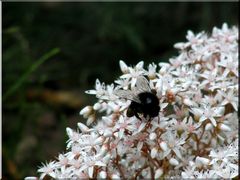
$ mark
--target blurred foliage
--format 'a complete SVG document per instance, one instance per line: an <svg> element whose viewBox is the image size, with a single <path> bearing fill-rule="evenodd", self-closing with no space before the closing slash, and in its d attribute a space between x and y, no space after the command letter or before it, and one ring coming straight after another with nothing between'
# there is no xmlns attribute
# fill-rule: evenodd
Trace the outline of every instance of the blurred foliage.
<svg viewBox="0 0 240 180"><path fill-rule="evenodd" d="M226 21L230 26L238 24L238 3L206 3L113 3L61 3L53 2L31 3L4 2L2 6L2 25L3 29L2 40L2 77L3 103L3 179L18 179L30 175L36 175L36 170L39 163L57 156L58 152L64 151L66 137L65 132L66 125L76 129L76 123L83 120L78 114L79 110L84 106L92 103L94 99L84 94L85 90L93 88L97 77L103 82L111 83L120 73L118 62L121 58L128 64L133 65L143 59L146 65L151 62L167 61L172 56L178 54L173 48L174 43L184 41L187 30L192 29L195 33L203 30L210 31L214 25L219 27ZM39 57L44 57L55 48L60 49L60 53L48 57L39 63ZM14 87L13 93L6 94Z"/></svg>

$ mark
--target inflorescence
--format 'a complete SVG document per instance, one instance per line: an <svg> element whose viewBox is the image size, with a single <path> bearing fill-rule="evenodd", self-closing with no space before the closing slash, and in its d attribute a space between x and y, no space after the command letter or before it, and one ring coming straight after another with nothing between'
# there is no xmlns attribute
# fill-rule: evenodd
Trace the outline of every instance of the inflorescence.
<svg viewBox="0 0 240 180"><path fill-rule="evenodd" d="M148 68L144 70L144 61L139 62L136 66L128 66L124 61L120 60L120 68L123 74L112 85L106 85L97 80L94 90L85 91L90 94L97 96L97 101L94 105L83 108L80 113L87 120L86 124L78 123L78 131L66 127L68 137L66 153L59 154L57 159L45 164L37 170L41 174L40 178L47 176L55 178L87 179L91 178L110 179L129 179L180 178L233 178L238 176L238 46L238 27L229 28L225 23L221 28L213 28L211 36L203 32L195 34L191 31L187 31L187 42L174 44L179 51L179 55L169 59L169 63L149 64ZM138 76L144 76L148 78L150 88L156 91L160 108L159 115L149 120L141 116L141 120L135 117L127 117L126 112L132 100L121 99L114 93L117 89L132 90L136 85Z"/></svg>

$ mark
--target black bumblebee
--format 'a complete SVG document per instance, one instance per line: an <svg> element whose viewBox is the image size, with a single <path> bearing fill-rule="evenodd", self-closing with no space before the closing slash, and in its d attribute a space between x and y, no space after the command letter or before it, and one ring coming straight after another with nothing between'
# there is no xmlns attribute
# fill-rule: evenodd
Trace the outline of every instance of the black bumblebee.
<svg viewBox="0 0 240 180"><path fill-rule="evenodd" d="M128 99L132 101L127 111L127 117L131 117L135 115L137 118L141 120L141 119L138 114L143 114L144 118L148 118L149 120L154 117L158 116L160 109L159 104L159 100L155 92L150 89L148 81L144 76L139 76L137 79L136 83L136 87L135 87L131 90L116 90L116 93L115 93L118 97Z"/></svg>

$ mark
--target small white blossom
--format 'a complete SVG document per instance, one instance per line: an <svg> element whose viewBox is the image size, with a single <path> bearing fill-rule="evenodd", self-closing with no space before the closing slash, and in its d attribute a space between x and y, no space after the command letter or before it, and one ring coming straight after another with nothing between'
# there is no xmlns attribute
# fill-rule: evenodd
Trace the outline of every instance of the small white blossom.
<svg viewBox="0 0 240 180"><path fill-rule="evenodd" d="M215 118L217 117L221 117L223 114L222 115L224 108L222 107L212 107L206 104L205 103L202 107L202 109L198 108L194 108L193 107L192 112L195 114L199 116L200 116L200 120L198 121L202 122L206 120L210 120L214 127L215 126L216 128L217 122Z"/></svg>
<svg viewBox="0 0 240 180"><path fill-rule="evenodd" d="M228 92L229 93L226 93L222 91L218 91L224 98L224 99L221 104L221 105L225 105L229 103L232 105L236 112L237 110L238 112L238 97L234 95L236 94L234 92L231 88Z"/></svg>
<svg viewBox="0 0 240 180"><path fill-rule="evenodd" d="M55 168L55 163L57 162L53 161L45 164L42 164L42 167L38 169L38 172L42 173L41 174L40 178L41 180L44 176L48 175L54 178L56 178L56 175L54 170Z"/></svg>

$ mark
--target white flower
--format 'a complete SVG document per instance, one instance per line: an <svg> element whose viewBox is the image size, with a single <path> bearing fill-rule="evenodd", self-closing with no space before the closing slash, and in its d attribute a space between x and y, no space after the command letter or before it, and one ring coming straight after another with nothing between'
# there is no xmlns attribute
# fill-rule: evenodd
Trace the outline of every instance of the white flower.
<svg viewBox="0 0 240 180"><path fill-rule="evenodd" d="M120 76L120 78L127 79L131 79L131 87L132 89L135 85L137 80L137 77L144 74L145 72L143 68L144 62L142 61L138 63L134 68L130 67L128 67L129 73L123 74L125 75Z"/></svg>
<svg viewBox="0 0 240 180"><path fill-rule="evenodd" d="M80 168L79 171L83 171L83 170L87 169L88 174L90 178L93 178L93 174L94 166L106 166L106 164L100 160L96 159L97 158L88 157L84 157L84 159L83 163L82 163Z"/></svg>
<svg viewBox="0 0 240 180"><path fill-rule="evenodd" d="M56 178L55 170L54 172L56 162L54 161L48 163L42 164L42 167L38 169L38 172L41 173L40 179L42 179L47 175L52 176L50 177Z"/></svg>
<svg viewBox="0 0 240 180"><path fill-rule="evenodd" d="M119 121L118 121L113 129L114 132L115 130L118 131L118 138L122 139L121 138L123 137L125 130L129 130L130 132L136 130L136 129L135 125L132 124L136 121L135 120L134 118L126 119L125 120L123 116L122 116L120 116Z"/></svg>
<svg viewBox="0 0 240 180"><path fill-rule="evenodd" d="M182 178L186 179L190 179L188 178L193 179L194 177L194 169L188 166L188 167L184 169L185 170L181 172L181 174Z"/></svg>
<svg viewBox="0 0 240 180"><path fill-rule="evenodd" d="M238 175L238 166L236 166L237 169L233 169L228 166L222 165L218 166L220 165L214 165L214 171L220 178L229 179L229 178L231 179L237 177Z"/></svg>
<svg viewBox="0 0 240 180"><path fill-rule="evenodd" d="M237 158L237 152L234 152L234 150L230 148L225 150L221 149L216 151L213 149L211 151L209 155L212 158L211 163L212 164L214 164L219 161L223 162L227 164L229 163L229 159L230 161L232 157L235 158Z"/></svg>
<svg viewBox="0 0 240 180"><path fill-rule="evenodd" d="M104 95L106 91L105 89L105 85L103 82L102 85L98 79L97 78L95 86L95 90L89 90L85 92L88 94L95 94L97 98L102 98L100 97Z"/></svg>
<svg viewBox="0 0 240 180"><path fill-rule="evenodd" d="M177 135L173 135L171 132L168 132L166 133L161 137L165 139L165 141L168 145L168 150L164 151L164 157L166 157L172 150L177 156L177 157L181 159L182 157L180 149L181 149L181 145L185 143L184 139L180 139L175 136Z"/></svg>
<svg viewBox="0 0 240 180"><path fill-rule="evenodd" d="M223 77L226 77L230 72L234 73L235 76L238 77L238 73L237 68L238 70L237 66L238 68L238 61L233 59L234 57L231 56L226 54L226 55L223 56L221 61L217 63L220 66L224 67L225 69L223 73Z"/></svg>
<svg viewBox="0 0 240 180"><path fill-rule="evenodd" d="M224 107L212 107L206 104L205 104L200 108L192 108L192 112L197 115L200 116L200 120L198 121L202 122L206 120L210 120L212 124L216 127L217 125L216 119L214 118L219 117L221 117L222 116L224 111Z"/></svg>
<svg viewBox="0 0 240 180"><path fill-rule="evenodd" d="M232 89L231 89L227 92L229 93L226 93L222 91L219 90L218 93L222 95L224 98L224 99L221 104L221 105L225 105L229 103L232 105L236 112L237 110L238 112L238 98L235 94L234 90Z"/></svg>
<svg viewBox="0 0 240 180"><path fill-rule="evenodd" d="M67 148L70 148L72 144L76 143L77 141L78 143L78 139L79 140L81 135L77 132L72 130L71 128L66 128L67 136L68 134L69 138L67 142L68 144L67 143Z"/></svg>
<svg viewBox="0 0 240 180"><path fill-rule="evenodd" d="M131 83L130 80L131 79L117 79L119 80L115 80L116 85L117 84L125 90L127 90L130 83Z"/></svg>
<svg viewBox="0 0 240 180"><path fill-rule="evenodd" d="M219 79L218 76L217 71L219 70L216 68L210 71L207 70L203 72L205 73L199 75L204 78L205 78L200 85L201 86L203 87L207 85L207 84L212 85L214 85L217 80Z"/></svg>

